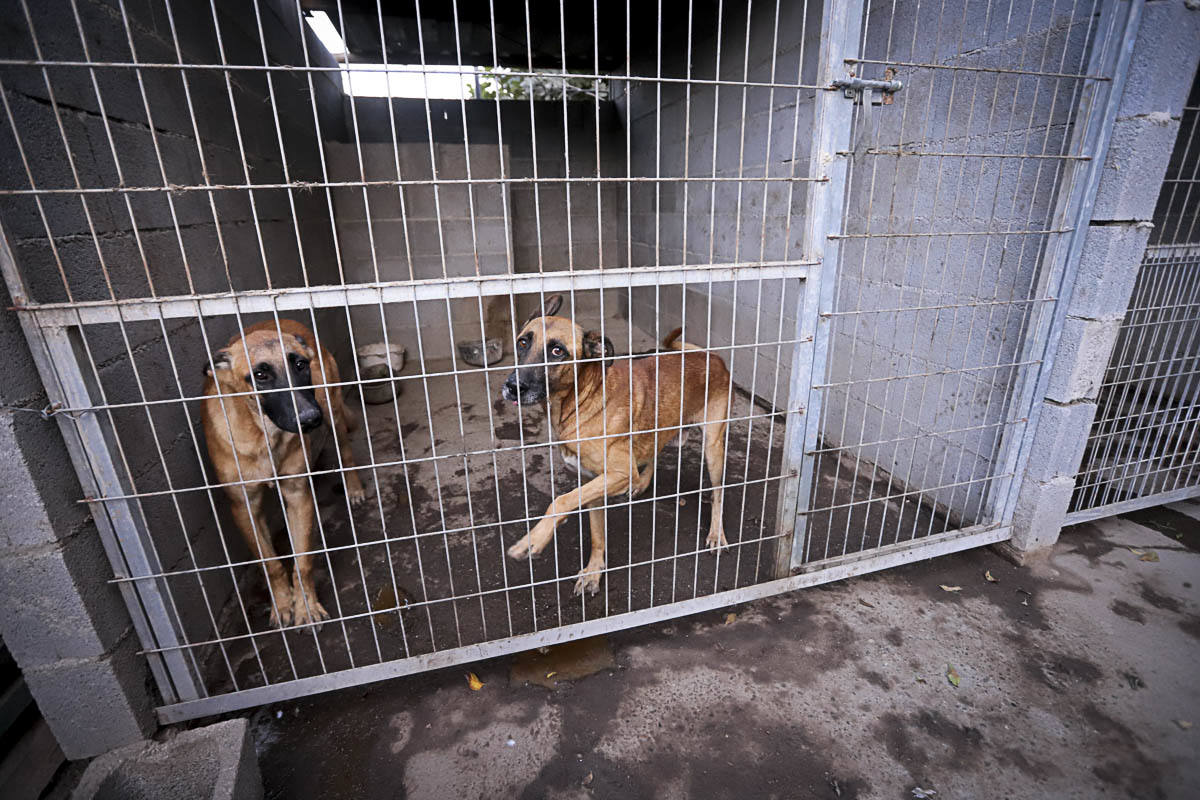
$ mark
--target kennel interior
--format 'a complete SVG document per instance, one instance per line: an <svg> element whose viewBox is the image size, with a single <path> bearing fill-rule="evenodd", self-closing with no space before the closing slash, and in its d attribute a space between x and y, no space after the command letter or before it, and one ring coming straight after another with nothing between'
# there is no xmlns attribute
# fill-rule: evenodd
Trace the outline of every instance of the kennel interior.
<svg viewBox="0 0 1200 800"><path fill-rule="evenodd" d="M464 660L709 607L781 575L864 560L928 541L928 554L1004 538L1009 486L1053 294L1048 279L1067 247L1070 203L1091 142L1082 124L1106 80L1123 4L1072 1L914 3L661 2L657 4L364 3L317 0L198 4L159 0L17 1L3 18L1 183L5 275L94 513L111 534L104 541L172 719ZM710 504L699 435L662 451L650 492L608 498L608 563L599 597L574 597L575 576L587 557L587 523L573 514L544 553L517 563L503 552L540 517L551 497L583 481L556 453L542 411L513 408L498 398L522 320L554 292L566 293L565 313L612 340L618 359L653 349L670 330L727 361L734 378L725 464L727 550L704 548ZM342 392L363 423L353 448L370 500L356 508L346 500L337 458L316 463L307 477L319 502L318 593L333 617L320 628L271 629L263 563L242 544L206 458L198 408L207 359L244 325L286 317L304 321L341 364ZM364 377L355 355L361 346L403 346L408 364L394 376ZM501 339L505 360L480 368L462 361L459 342ZM392 402L367 404L365 388L393 385ZM874 80L864 91L830 86L840 76ZM283 515L275 513L276 539L289 551Z"/></svg>

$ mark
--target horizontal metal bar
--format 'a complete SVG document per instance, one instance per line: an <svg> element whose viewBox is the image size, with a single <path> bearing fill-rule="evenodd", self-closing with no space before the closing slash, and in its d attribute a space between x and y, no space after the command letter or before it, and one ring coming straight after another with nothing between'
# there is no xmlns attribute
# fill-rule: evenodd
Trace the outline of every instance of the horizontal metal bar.
<svg viewBox="0 0 1200 800"><path fill-rule="evenodd" d="M1008 74L1042 77L1065 78L1111 82L1111 77L1101 75L1055 72L1047 72L1010 68L982 67L921 62L889 61L874 59L846 58L844 63L873 64L895 67L901 67L961 71Z"/></svg>
<svg viewBox="0 0 1200 800"><path fill-rule="evenodd" d="M156 298L28 305L16 309L34 316L37 325L46 328L192 317L278 312L352 306L544 292L774 279L804 279L815 262L761 262L692 266L644 267L455 277L332 286L301 287L201 295L180 295Z"/></svg>
<svg viewBox="0 0 1200 800"><path fill-rule="evenodd" d="M1071 232L1074 228L1062 228L1060 229L999 231L995 230L979 231L969 231L885 233L837 234L832 234L827 238L834 239L896 238L925 238L947 236L1001 236L1024 235L1041 235L1058 234Z"/></svg>
<svg viewBox="0 0 1200 800"><path fill-rule="evenodd" d="M883 149L869 148L861 153L847 151L839 152L839 155L859 155L900 156L962 158L998 158L1021 159L1090 161L1091 156L1084 156L1049 154L1003 153L986 153L923 151L896 149Z"/></svg>
<svg viewBox="0 0 1200 800"><path fill-rule="evenodd" d="M165 724L234 711L311 694L362 685L414 673L468 663L626 629L831 582L1011 539L1011 527L970 528L879 548L872 551L805 565L802 573L785 578L644 609L520 635L354 668L158 707L159 721Z"/></svg>
<svg viewBox="0 0 1200 800"><path fill-rule="evenodd" d="M604 176L459 178L455 179L416 179L325 181L297 181L265 183L179 184L134 186L0 189L0 196L76 196L118 194L202 192L217 191L290 190L308 191L324 188L360 188L477 185L604 184L743 183L781 183L826 182L828 177L780 176L691 176L641 176L620 177Z"/></svg>
<svg viewBox="0 0 1200 800"><path fill-rule="evenodd" d="M1200 486L1193 486L1157 494L1153 494L1093 508L1074 511L1067 514L1065 520L1065 525L1073 525L1141 509L1189 499L1200 496Z"/></svg>
<svg viewBox="0 0 1200 800"><path fill-rule="evenodd" d="M372 63L370 70L356 70L351 66L329 66L277 64L231 64L68 60L22 59L2 58L0 67L13 67L106 68L144 70L182 70L228 72L338 73L379 74L399 73L408 75L431 74L451 74L474 75L477 70L449 65L424 65L419 73L408 69L409 65ZM823 89L828 87L813 84L711 79L600 73L540 71L510 71L506 69L504 77L527 77L639 82L759 88L770 88L784 90ZM491 105L495 100L483 100Z"/></svg>

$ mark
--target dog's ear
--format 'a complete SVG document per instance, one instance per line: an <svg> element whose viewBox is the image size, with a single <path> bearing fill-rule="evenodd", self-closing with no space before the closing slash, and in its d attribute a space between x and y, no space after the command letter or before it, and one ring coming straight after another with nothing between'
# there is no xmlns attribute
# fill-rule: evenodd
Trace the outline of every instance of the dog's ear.
<svg viewBox="0 0 1200 800"><path fill-rule="evenodd" d="M547 316L554 316L560 309L563 303L563 296L560 294L555 294L547 298L542 308L534 311L525 321L522 325L522 328L539 317Z"/></svg>
<svg viewBox="0 0 1200 800"><path fill-rule="evenodd" d="M204 374L212 377L214 369L219 370L226 370L232 367L232 358L228 349L221 349L212 355L211 362L204 365Z"/></svg>
<svg viewBox="0 0 1200 800"><path fill-rule="evenodd" d="M583 342L583 357L590 359L609 358L613 357L615 353L615 349L611 340L594 331L588 331L584 333Z"/></svg>

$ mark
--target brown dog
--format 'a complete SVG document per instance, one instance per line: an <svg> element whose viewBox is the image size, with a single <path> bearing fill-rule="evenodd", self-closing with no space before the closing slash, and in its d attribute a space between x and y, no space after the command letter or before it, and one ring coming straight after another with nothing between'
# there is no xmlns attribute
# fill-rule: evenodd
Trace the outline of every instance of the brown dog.
<svg viewBox="0 0 1200 800"><path fill-rule="evenodd" d="M313 384L337 383L340 379L336 361L323 347L317 359L315 337L303 324L286 318L252 325L212 356L211 366L206 366L205 399L202 415L208 452L220 483L235 484L226 487L235 521L252 553L265 561L272 596L271 625L318 623L329 615L317 599L312 573L311 537L316 511L307 476L278 480L295 557L294 578L289 582L287 570L277 557L263 513L263 502L276 476L303 475L315 460L313 432L329 418L336 433L343 468L355 468L349 437L350 424L358 422L344 408L339 387L313 388ZM364 498L363 487L355 471L344 472L347 494L354 503ZM218 386L221 394L256 392L232 397L218 398Z"/></svg>
<svg viewBox="0 0 1200 800"><path fill-rule="evenodd" d="M712 485L712 517L706 543L712 549L726 546L722 517L724 455L731 377L723 360L679 339L680 329L669 335L663 344L669 351L629 359L607 366L602 359L612 354L611 342L565 318L554 316L563 304L561 295L553 296L525 322L517 340L517 366L501 388L504 398L522 405L546 403L553 433L565 458L595 476L578 488L556 498L533 529L507 551L516 560L542 551L568 513L590 505L591 554L575 585L575 593L597 593L605 563L605 498L627 491L634 497L649 487L658 453L689 424L703 425L707 466Z"/></svg>

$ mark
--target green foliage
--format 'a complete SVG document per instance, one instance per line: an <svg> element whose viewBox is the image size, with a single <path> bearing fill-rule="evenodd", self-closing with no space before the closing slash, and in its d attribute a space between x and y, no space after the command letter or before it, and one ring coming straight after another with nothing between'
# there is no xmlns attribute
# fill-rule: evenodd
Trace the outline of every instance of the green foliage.
<svg viewBox="0 0 1200 800"><path fill-rule="evenodd" d="M587 77L561 77L561 73L546 75L512 75L505 68L480 70L476 82L468 81L468 95L474 99L495 100L521 100L525 99L542 100L561 100L565 91L567 101L593 101L598 95L601 100L608 99L608 86L606 81Z"/></svg>

